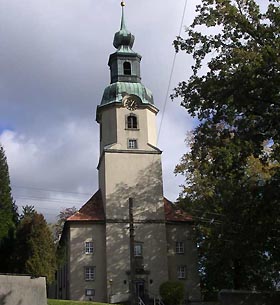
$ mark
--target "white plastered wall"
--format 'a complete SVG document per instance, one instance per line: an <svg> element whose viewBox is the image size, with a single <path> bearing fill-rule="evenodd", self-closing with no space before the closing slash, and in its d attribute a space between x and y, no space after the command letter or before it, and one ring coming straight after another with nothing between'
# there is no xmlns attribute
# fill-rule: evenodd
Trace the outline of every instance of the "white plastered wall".
<svg viewBox="0 0 280 305"><path fill-rule="evenodd" d="M96 300L106 302L107 295L106 274L106 259L104 255L105 251L105 224L84 223L78 222L80 223L71 223L70 228L70 272L71 276L70 287L70 299L77 300L88 300L89 298L85 296L85 289L95 289L95 295L92 300ZM84 275L84 266L95 266L95 281L86 281ZM85 241L93 241L94 245L94 254L85 254Z"/></svg>
<svg viewBox="0 0 280 305"><path fill-rule="evenodd" d="M187 272L185 280L179 280L184 283L185 287L186 295L189 300L199 301L201 297L200 292L200 283L198 274L197 255L197 250L196 245L192 237L192 225L188 223L179 223L175 224L167 224L166 226L168 250L168 262L169 280L178 280L177 275L177 266L186 266L186 270ZM184 242L185 248L184 254L176 254L175 247L176 249L176 241Z"/></svg>

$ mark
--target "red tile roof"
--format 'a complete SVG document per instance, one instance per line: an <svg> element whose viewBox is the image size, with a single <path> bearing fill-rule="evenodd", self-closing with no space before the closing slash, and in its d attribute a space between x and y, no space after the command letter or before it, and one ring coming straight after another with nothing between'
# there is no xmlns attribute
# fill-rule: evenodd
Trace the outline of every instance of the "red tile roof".
<svg viewBox="0 0 280 305"><path fill-rule="evenodd" d="M164 199L164 203L165 217L166 221L179 222L189 222L193 221L192 216L180 209L176 208L174 204L165 198Z"/></svg>
<svg viewBox="0 0 280 305"><path fill-rule="evenodd" d="M80 210L73 215L68 218L67 221L103 221L105 220L105 216L101 192L102 191L98 190L81 208Z"/></svg>
<svg viewBox="0 0 280 305"><path fill-rule="evenodd" d="M77 221L105 221L105 216L102 198L101 192L99 189L81 208L78 212L68 218L66 222ZM163 200L164 204L165 216L166 221L179 222L189 222L193 221L192 216L180 209L176 208L174 204L165 198Z"/></svg>

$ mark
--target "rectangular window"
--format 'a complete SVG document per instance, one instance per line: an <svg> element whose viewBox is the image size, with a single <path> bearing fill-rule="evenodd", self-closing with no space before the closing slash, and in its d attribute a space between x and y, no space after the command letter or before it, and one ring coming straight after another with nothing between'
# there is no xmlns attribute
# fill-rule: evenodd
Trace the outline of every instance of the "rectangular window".
<svg viewBox="0 0 280 305"><path fill-rule="evenodd" d="M86 266L88 267L84 267L85 276L85 280L88 281L93 281L95 278L95 267L93 266Z"/></svg>
<svg viewBox="0 0 280 305"><path fill-rule="evenodd" d="M127 116L127 128L130 129L137 129L137 116L133 114L129 114L131 115Z"/></svg>
<svg viewBox="0 0 280 305"><path fill-rule="evenodd" d="M142 244L140 243L136 243L134 246L134 256L137 257L142 257L143 253L142 252Z"/></svg>
<svg viewBox="0 0 280 305"><path fill-rule="evenodd" d="M93 289L85 289L85 295L88 296L95 296L95 290Z"/></svg>
<svg viewBox="0 0 280 305"><path fill-rule="evenodd" d="M85 242L85 254L92 254L94 250L93 242Z"/></svg>
<svg viewBox="0 0 280 305"><path fill-rule="evenodd" d="M131 149L137 149L137 140L135 139L128 139L128 148Z"/></svg>
<svg viewBox="0 0 280 305"><path fill-rule="evenodd" d="M184 254L184 248L185 250L184 243L185 242L178 241L176 243L176 254Z"/></svg>
<svg viewBox="0 0 280 305"><path fill-rule="evenodd" d="M177 278L180 279L186 279L186 266L178 266L177 269Z"/></svg>
<svg viewBox="0 0 280 305"><path fill-rule="evenodd" d="M124 61L123 66L124 75L131 75L131 63L129 62L125 62Z"/></svg>

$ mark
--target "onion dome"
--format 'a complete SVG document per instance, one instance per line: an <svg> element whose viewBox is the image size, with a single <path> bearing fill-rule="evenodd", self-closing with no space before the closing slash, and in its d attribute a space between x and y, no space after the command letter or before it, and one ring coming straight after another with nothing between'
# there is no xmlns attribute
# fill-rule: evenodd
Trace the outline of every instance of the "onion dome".
<svg viewBox="0 0 280 305"><path fill-rule="evenodd" d="M151 91L141 83L140 67L141 55L133 51L132 48L134 41L134 36L126 29L124 17L124 1L122 4L121 28L115 35L113 44L118 49L110 55L108 64L110 68L111 80L110 85L105 88L103 96L100 105L97 106L97 121L99 121L99 115L101 110L107 107L116 106L118 107L123 104L125 97L130 96L134 96L143 107L150 106L156 111L158 111L154 104L153 95Z"/></svg>
<svg viewBox="0 0 280 305"><path fill-rule="evenodd" d="M140 83L118 82L116 82L106 87L104 91L103 97L101 102L101 106L102 106L113 103L122 103L124 95L134 95L138 96L143 104L154 104L152 92L142 84Z"/></svg>
<svg viewBox="0 0 280 305"><path fill-rule="evenodd" d="M121 1L122 11L121 26L119 31L116 33L115 34L113 44L116 49L120 49L122 46L132 48L133 44L134 44L134 39L135 39L134 35L130 33L127 29L125 24L124 13L124 9L125 3Z"/></svg>

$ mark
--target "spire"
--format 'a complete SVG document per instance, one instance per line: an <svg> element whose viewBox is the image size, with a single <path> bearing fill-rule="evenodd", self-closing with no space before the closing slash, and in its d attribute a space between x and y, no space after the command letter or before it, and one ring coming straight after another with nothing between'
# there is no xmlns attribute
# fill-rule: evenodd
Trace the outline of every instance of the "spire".
<svg viewBox="0 0 280 305"><path fill-rule="evenodd" d="M124 10L125 2L123 1L121 2L122 10L121 25L121 30L126 30L125 20L124 15Z"/></svg>
<svg viewBox="0 0 280 305"><path fill-rule="evenodd" d="M119 31L115 34L113 44L115 48L119 50L123 47L128 51L132 48L134 41L134 35L131 34L126 28L124 14L124 9L125 3L123 0L121 3L122 10L121 23L121 27Z"/></svg>

